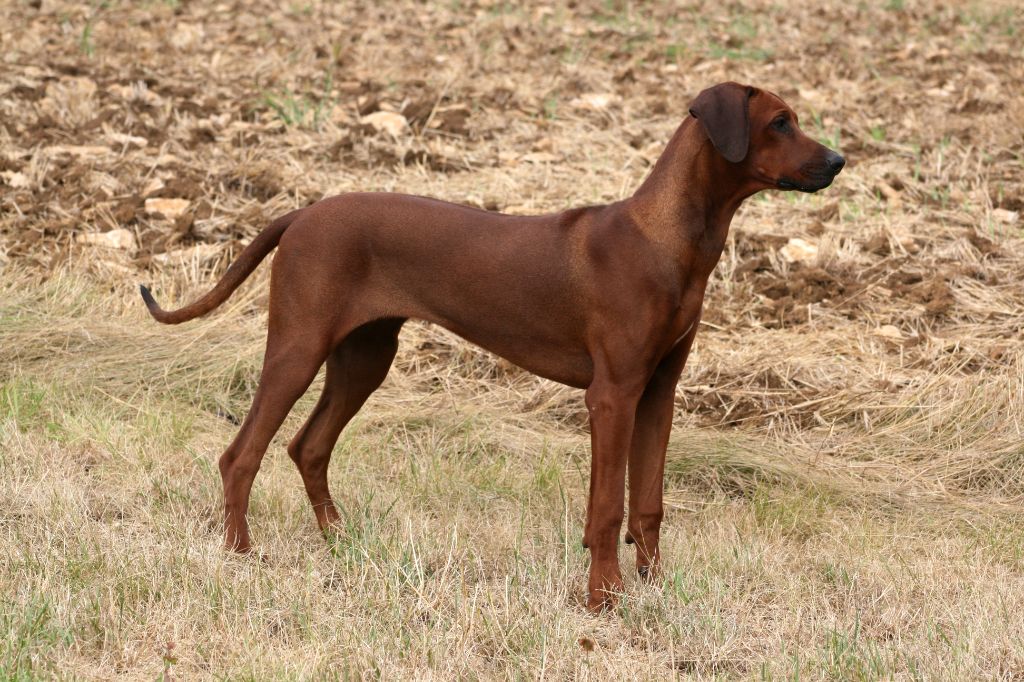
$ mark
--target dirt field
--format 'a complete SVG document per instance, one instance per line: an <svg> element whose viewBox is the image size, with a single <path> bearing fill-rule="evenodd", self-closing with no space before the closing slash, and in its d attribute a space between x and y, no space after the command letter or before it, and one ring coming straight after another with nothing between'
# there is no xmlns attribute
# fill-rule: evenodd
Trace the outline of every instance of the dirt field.
<svg viewBox="0 0 1024 682"><path fill-rule="evenodd" d="M505 678L1022 679L1024 675L1024 351L1024 15L1015 2L825 2L633 3L610 0L539 4L459 0L435 3L101 2L6 0L0 11L0 678ZM593 618L580 606L589 557L580 545L590 465L582 393L537 379L440 329L409 323L392 375L340 439L330 475L346 526L329 545L321 538L285 445L313 404L316 387L301 401L268 453L254 490L250 521L265 563L220 551L220 481L215 461L247 410L260 365L266 318L266 264L217 314L179 328L162 328L147 317L135 287L147 282L168 306L207 289L244 242L284 211L351 189L403 191L524 215L621 199L639 185L699 90L728 78L774 90L798 110L804 130L846 154L850 164L832 187L816 196L762 193L741 209L708 291L703 327L680 385L667 467L664 584L644 588L627 574L627 593L616 613Z"/></svg>

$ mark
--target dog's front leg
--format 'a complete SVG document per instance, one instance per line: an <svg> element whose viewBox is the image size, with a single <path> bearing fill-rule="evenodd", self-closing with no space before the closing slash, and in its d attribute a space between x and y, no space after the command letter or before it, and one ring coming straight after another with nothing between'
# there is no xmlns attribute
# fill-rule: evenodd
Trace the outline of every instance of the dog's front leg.
<svg viewBox="0 0 1024 682"><path fill-rule="evenodd" d="M628 462L629 482L629 513L626 543L636 544L636 564L639 575L646 580L657 579L660 569L660 530L663 514L663 497L665 457L673 420L675 390L695 333L691 331L659 365L650 380L638 404Z"/></svg>
<svg viewBox="0 0 1024 682"><path fill-rule="evenodd" d="M602 378L596 378L586 392L586 403L590 417L592 452L590 491L584 541L591 554L591 564L588 583L587 609L594 613L613 606L622 590L622 579L617 556L618 539L624 515L625 474L637 403L643 387L636 387Z"/></svg>

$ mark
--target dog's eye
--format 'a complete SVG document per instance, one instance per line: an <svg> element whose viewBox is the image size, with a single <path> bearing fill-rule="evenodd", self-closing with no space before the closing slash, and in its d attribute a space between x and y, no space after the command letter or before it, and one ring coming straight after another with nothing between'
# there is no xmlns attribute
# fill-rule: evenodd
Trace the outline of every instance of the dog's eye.
<svg viewBox="0 0 1024 682"><path fill-rule="evenodd" d="M787 118L783 116L780 116L772 121L771 126L775 131L786 132L789 128L789 122Z"/></svg>

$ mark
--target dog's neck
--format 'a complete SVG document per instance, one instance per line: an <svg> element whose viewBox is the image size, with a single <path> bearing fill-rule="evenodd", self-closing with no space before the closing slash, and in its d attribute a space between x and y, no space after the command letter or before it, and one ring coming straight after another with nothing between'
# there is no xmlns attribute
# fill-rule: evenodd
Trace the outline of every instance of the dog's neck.
<svg viewBox="0 0 1024 682"><path fill-rule="evenodd" d="M754 182L740 175L738 166L727 161L717 152L696 119L688 116L678 128L647 178L632 197L626 201L627 209L641 230L652 240L676 250L695 244L721 249L727 235L730 222L743 200L759 189Z"/></svg>

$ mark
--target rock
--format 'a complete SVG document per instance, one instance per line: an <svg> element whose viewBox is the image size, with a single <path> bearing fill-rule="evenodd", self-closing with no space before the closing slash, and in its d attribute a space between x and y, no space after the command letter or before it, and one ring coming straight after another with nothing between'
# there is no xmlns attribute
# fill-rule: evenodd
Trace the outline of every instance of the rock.
<svg viewBox="0 0 1024 682"><path fill-rule="evenodd" d="M162 265L182 265L195 262L204 262L212 258L220 257L223 252L223 245L215 244L200 243L190 247L176 250L154 255L152 260Z"/></svg>
<svg viewBox="0 0 1024 682"><path fill-rule="evenodd" d="M876 189L879 193L890 205L897 206L901 203L901 199L900 192L895 188L883 180L879 180L876 184Z"/></svg>
<svg viewBox="0 0 1024 682"><path fill-rule="evenodd" d="M874 335L887 340L899 342L903 341L904 337L901 331L893 325L882 325L873 331Z"/></svg>
<svg viewBox="0 0 1024 682"><path fill-rule="evenodd" d="M123 228L119 228L103 233L84 233L77 236L76 241L81 244L124 250L130 250L135 248L136 244L134 235L130 230Z"/></svg>
<svg viewBox="0 0 1024 682"><path fill-rule="evenodd" d="M154 177L146 185L141 192L143 196L148 196L153 194L164 188L165 186L164 182L159 178Z"/></svg>
<svg viewBox="0 0 1024 682"><path fill-rule="evenodd" d="M111 149L105 146L93 145L53 145L45 148L47 153L54 156L69 155L83 157L95 157L108 155L113 153Z"/></svg>
<svg viewBox="0 0 1024 682"><path fill-rule="evenodd" d="M992 210L992 216L995 221L1007 224L1015 224L1019 219L1019 213L1020 212L1001 208L996 208Z"/></svg>
<svg viewBox="0 0 1024 682"><path fill-rule="evenodd" d="M580 109L585 109L598 111L607 109L611 106L618 103L621 98L617 95L613 93L586 93L570 101L570 106Z"/></svg>
<svg viewBox="0 0 1024 682"><path fill-rule="evenodd" d="M24 174L20 172L10 171L2 171L0 175L8 186L15 189L22 188L29 188L31 185L29 178Z"/></svg>
<svg viewBox="0 0 1024 682"><path fill-rule="evenodd" d="M386 111L377 111L361 117L361 122L372 127L375 131L379 132L384 131L395 137L400 135L406 130L408 126L406 118L402 115L396 112Z"/></svg>
<svg viewBox="0 0 1024 682"><path fill-rule="evenodd" d="M110 141L119 146L132 146L141 148L148 146L148 142L147 138L117 132L113 132L107 136Z"/></svg>
<svg viewBox="0 0 1024 682"><path fill-rule="evenodd" d="M786 261L792 263L810 261L817 257L819 247L800 238L791 238L787 244L780 249L780 253Z"/></svg>
<svg viewBox="0 0 1024 682"><path fill-rule="evenodd" d="M145 211L150 214L159 214L169 219L173 220L183 214L188 210L190 203L189 199L175 198L151 198L145 200Z"/></svg>

